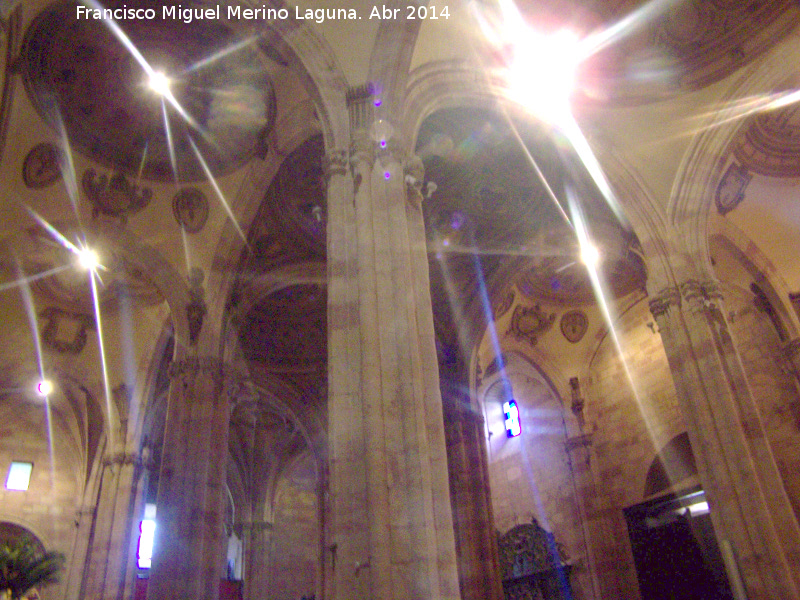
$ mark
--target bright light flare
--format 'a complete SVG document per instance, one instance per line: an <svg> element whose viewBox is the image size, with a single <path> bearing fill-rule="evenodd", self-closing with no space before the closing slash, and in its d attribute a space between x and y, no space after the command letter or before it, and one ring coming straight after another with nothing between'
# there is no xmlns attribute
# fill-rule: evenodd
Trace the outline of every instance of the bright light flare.
<svg viewBox="0 0 800 600"><path fill-rule="evenodd" d="M22 296L32 335L40 379L40 383L45 381L42 348L36 311L31 291L21 265L16 259L17 278L20 283L19 289ZM53 434L50 404L48 395L44 395L45 419L47 427L47 434L50 465L51 482L55 485L55 475Z"/></svg>
<svg viewBox="0 0 800 600"><path fill-rule="evenodd" d="M89 278L95 314L99 350L104 390L106 401L106 415L109 423L111 421L113 413L111 403L112 399L111 388L104 345L104 340L99 297L96 280L97 274L95 270L90 270L89 274ZM108 432L109 446L114 447L115 439L114 428L110 428Z"/></svg>
<svg viewBox="0 0 800 600"><path fill-rule="evenodd" d="M28 277L20 278L5 284L0 284L0 293L8 290L26 286L35 281L55 275L71 268L71 265L63 265L39 273Z"/></svg>
<svg viewBox="0 0 800 600"><path fill-rule="evenodd" d="M597 266L586 264L588 274L597 302L626 377L629 387L646 425L649 434L654 441L654 428L648 408L643 400L633 376L620 339L614 324L616 320L614 316L608 299L613 297L601 277ZM567 187L567 196L578 241L581 249L588 248L591 244L585 222L578 203L571 189Z"/></svg>
<svg viewBox="0 0 800 600"><path fill-rule="evenodd" d="M51 381L46 379L43 379L37 384L36 389L37 393L41 396L46 397L50 395L53 391L54 387Z"/></svg>
<svg viewBox="0 0 800 600"><path fill-rule="evenodd" d="M512 54L506 75L509 97L546 121L557 124L571 114L570 100L575 87L577 69L583 58L579 41L575 33L565 30L546 34L530 29L520 32L511 49Z"/></svg>
<svg viewBox="0 0 800 600"><path fill-rule="evenodd" d="M79 265L83 268L89 271L95 272L103 267L100 262L98 254L93 250L81 244L81 248L70 241L46 220L30 207L26 207L27 211L36 222L43 228L62 246L69 251L76 255ZM52 273L58 272L53 270Z"/></svg>
<svg viewBox="0 0 800 600"><path fill-rule="evenodd" d="M160 96L166 96L170 94L170 87L172 82L170 78L160 71L154 71L149 75L148 86L154 93Z"/></svg>
<svg viewBox="0 0 800 600"><path fill-rule="evenodd" d="M100 261L97 252L88 247L80 249L77 253L79 265L87 271L94 271L100 267Z"/></svg>
<svg viewBox="0 0 800 600"><path fill-rule="evenodd" d="M110 29L112 33L128 51L131 55L139 64L148 78L148 82L152 82L157 73L130 39L113 19L104 19L104 24ZM174 96L168 85L165 91L160 94L178 113L188 125L202 132L202 130L198 123L186 112ZM91 8L103 11L104 7L96 0L80 0L83 4Z"/></svg>
<svg viewBox="0 0 800 600"><path fill-rule="evenodd" d="M600 253L597 247L590 242L587 241L582 243L580 251L580 259L583 264L589 267L596 267L600 261Z"/></svg>
<svg viewBox="0 0 800 600"><path fill-rule="evenodd" d="M37 223L55 239L58 243L71 252L75 253L76 255L80 254L80 249L71 242L46 220L31 208L26 206L26 210Z"/></svg>

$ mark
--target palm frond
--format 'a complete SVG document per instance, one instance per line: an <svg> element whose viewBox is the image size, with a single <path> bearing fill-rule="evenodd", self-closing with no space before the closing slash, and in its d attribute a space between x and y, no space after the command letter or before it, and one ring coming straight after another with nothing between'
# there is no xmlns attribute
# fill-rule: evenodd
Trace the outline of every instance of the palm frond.
<svg viewBox="0 0 800 600"><path fill-rule="evenodd" d="M58 582L58 575L65 563L65 556L61 553L52 551L42 552L35 541L27 537L22 537L12 542L0 544L0 590L11 590L11 600L17 600L33 587L51 584Z"/></svg>

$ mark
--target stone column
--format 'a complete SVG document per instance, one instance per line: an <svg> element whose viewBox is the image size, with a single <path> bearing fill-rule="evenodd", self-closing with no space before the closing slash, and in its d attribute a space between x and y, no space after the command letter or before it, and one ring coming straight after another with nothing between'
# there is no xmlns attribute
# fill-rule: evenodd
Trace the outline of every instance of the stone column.
<svg viewBox="0 0 800 600"><path fill-rule="evenodd" d="M240 524L240 528L244 543L244 600L267 600L269 596L269 560L272 524L265 521L255 521Z"/></svg>
<svg viewBox="0 0 800 600"><path fill-rule="evenodd" d="M64 584L66 600L79 600L82 596L81 590L85 584L90 544L96 506L84 506L75 513L75 541L66 571L66 580Z"/></svg>
<svg viewBox="0 0 800 600"><path fill-rule="evenodd" d="M459 398L445 398L445 430L447 443L451 497L459 572L460 588L462 600L503 600L504 596L500 573L497 533L494 526L488 471L488 462L484 437L484 419Z"/></svg>
<svg viewBox="0 0 800 600"><path fill-rule="evenodd" d="M224 493L228 447L229 399L224 386L225 368L217 358L203 356L191 356L173 362L170 368L171 379L157 500L157 524L155 534L153 565L148 586L148 599L153 600L217 600L223 571L224 523Z"/></svg>
<svg viewBox="0 0 800 600"><path fill-rule="evenodd" d="M132 551L137 540L138 520L141 499L140 486L145 468L140 458L137 454L119 453L103 459L101 481L92 533L88 551L82 596L99 600L122 600L131 596L135 561Z"/></svg>
<svg viewBox="0 0 800 600"><path fill-rule="evenodd" d="M326 542L329 558L328 598L347 600L454 599L459 597L442 415L426 259L421 216L406 194L404 162L398 150L389 148L379 157L373 152L378 145L366 135L372 122L370 90L363 88L348 94L354 147L350 172L338 167L331 174L328 192L329 344L330 525Z"/></svg>
<svg viewBox="0 0 800 600"><path fill-rule="evenodd" d="M789 502L727 324L721 295L716 284L709 278L685 279L680 285L664 289L650 301L650 308L658 324L702 482L711 506L711 515L718 539L733 546L750 600L799 598L800 584L800 529Z"/></svg>

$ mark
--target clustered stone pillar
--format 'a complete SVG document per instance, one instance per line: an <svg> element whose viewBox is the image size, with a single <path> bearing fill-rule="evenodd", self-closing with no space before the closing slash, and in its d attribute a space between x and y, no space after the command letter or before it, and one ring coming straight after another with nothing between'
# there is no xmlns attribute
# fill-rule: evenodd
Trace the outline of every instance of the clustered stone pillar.
<svg viewBox="0 0 800 600"><path fill-rule="evenodd" d="M96 507L85 505L75 513L75 541L69 563L65 570L68 579L64 582L65 596L66 600L79 600L82 596L81 592L88 574L87 564L90 558L89 554L92 529Z"/></svg>
<svg viewBox="0 0 800 600"><path fill-rule="evenodd" d="M396 146L378 154L366 131L372 123L370 90L363 88L349 94L354 152L348 161L342 152L329 155L332 165L328 190L329 360L330 519L326 544L329 562L328 598L342 600L455 599L459 596L445 446L428 277L424 235L419 207L407 199L404 160Z"/></svg>
<svg viewBox="0 0 800 600"><path fill-rule="evenodd" d="M87 546L88 550L81 597L103 600L120 600L133 594L130 587L134 565L130 553L135 546L138 521L137 516L141 507L141 492L140 487L145 466L137 454L119 453L104 457L98 498Z"/></svg>
<svg viewBox="0 0 800 600"><path fill-rule="evenodd" d="M488 471L488 461L484 439L484 419L466 403L457 397L443 397L446 412L445 427L448 455L451 497L462 600L503 600L504 596L500 575L497 535L494 527Z"/></svg>
<svg viewBox="0 0 800 600"><path fill-rule="evenodd" d="M244 546L244 600L266 600L270 597L269 590L269 565L272 528L272 524L265 521L252 521L240 525Z"/></svg>
<svg viewBox="0 0 800 600"><path fill-rule="evenodd" d="M800 532L767 441L757 407L751 393L724 316L723 299L711 277L684 278L681 284L661 290L650 302L651 310L658 324L703 485L708 497L716 533L724 548L731 544L750 600L799 598Z"/></svg>
<svg viewBox="0 0 800 600"><path fill-rule="evenodd" d="M212 357L190 356L173 362L170 369L171 380L157 501L157 523L154 546L154 554L147 596L149 600L217 600L223 571L224 523L224 491L228 451L229 399L224 387L225 369L220 361Z"/></svg>

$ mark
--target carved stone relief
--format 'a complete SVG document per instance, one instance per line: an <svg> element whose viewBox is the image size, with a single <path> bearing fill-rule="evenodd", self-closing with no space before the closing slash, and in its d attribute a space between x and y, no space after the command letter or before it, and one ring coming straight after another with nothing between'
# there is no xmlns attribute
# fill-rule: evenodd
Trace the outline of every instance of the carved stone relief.
<svg viewBox="0 0 800 600"><path fill-rule="evenodd" d="M94 170L90 168L85 171L82 180L82 187L93 208L93 216L103 214L119 218L125 221L127 217L135 214L147 206L152 198L152 190L145 187L140 190L135 184L130 183L122 173L114 173L110 178L104 174L98 176Z"/></svg>
<svg viewBox="0 0 800 600"><path fill-rule="evenodd" d="M508 333L512 335L517 339L526 341L533 346L537 343L539 336L551 329L557 316L553 313L547 315L538 304L531 307L527 307L518 305L514 311Z"/></svg>
<svg viewBox="0 0 800 600"><path fill-rule="evenodd" d="M48 307L39 314L40 318L47 321L42 331L42 341L44 346L59 353L78 355L83 349L87 340L87 329L95 329L94 319L89 315L67 311L56 307Z"/></svg>
<svg viewBox="0 0 800 600"><path fill-rule="evenodd" d="M60 161L61 157L59 149L51 143L40 143L33 147L25 157L22 170L23 180L25 184L28 188L35 189L43 188L53 184L61 178L61 170Z"/></svg>
<svg viewBox="0 0 800 600"><path fill-rule="evenodd" d="M560 324L560 329L563 336L572 343L578 343L584 336L588 328L588 319L585 313L579 310L574 310L566 313L561 317Z"/></svg>
<svg viewBox="0 0 800 600"><path fill-rule="evenodd" d="M715 195L715 203L719 214L724 215L733 210L744 200L745 190L752 179L752 175L748 171L747 167L732 163L727 168L717 188Z"/></svg>
<svg viewBox="0 0 800 600"><path fill-rule="evenodd" d="M209 213L209 204L205 195L198 189L192 187L188 187L180 190L173 198L172 202L173 214L178 224L188 233L192 234L200 232L206 223Z"/></svg>

